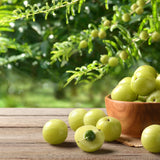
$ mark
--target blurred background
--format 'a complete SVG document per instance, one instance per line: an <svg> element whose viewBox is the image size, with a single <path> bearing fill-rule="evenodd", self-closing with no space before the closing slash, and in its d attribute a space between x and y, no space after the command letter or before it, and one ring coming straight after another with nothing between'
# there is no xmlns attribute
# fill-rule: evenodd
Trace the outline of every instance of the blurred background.
<svg viewBox="0 0 160 160"><path fill-rule="evenodd" d="M142 57L135 59L134 63L129 61L128 65L125 69L124 65L120 65L113 69L107 74L100 79L93 83L88 83L84 84L80 83L76 85L72 82L65 87L64 86L70 75L66 71L75 69L75 67L79 67L90 63L95 60L99 60L101 54L108 54L103 44L100 40L95 40L93 44L94 49L89 55L87 50L82 50L83 54L79 53L72 56L69 61L62 64L59 60L52 64L51 63L51 53L54 49L53 47L56 42L60 43L66 41L69 36L78 34L82 32L82 30L88 29L88 25L92 24L100 28L101 26L102 17L107 17L109 20L115 13L114 6L119 6L121 12L128 10L135 1L117 0L108 1L109 9L106 9L104 0L90 0L83 3L80 14L77 10L78 6L75 5L75 17L71 14L68 15L69 24L66 24L66 9L63 7L48 15L47 19L45 19L45 14L36 14L34 22L32 17L26 18L19 18L15 21L11 20L0 25L0 107L38 107L57 107L61 108L74 107L105 107L104 100L105 96L109 94L119 80L126 76L131 76L134 70L141 64L152 64L159 72L160 68L158 64L160 56L159 52L160 46L158 43L149 46L147 42L143 42L143 47L141 47ZM23 11L27 9L29 3L32 7L35 4L40 7L46 6L46 2L49 6L53 6L53 1L49 0L0 0L0 18L12 14L12 11L19 8ZM145 16L152 14L151 6L148 5L144 15L138 19L133 18L131 22L123 26L132 32L137 31L137 26Z"/></svg>

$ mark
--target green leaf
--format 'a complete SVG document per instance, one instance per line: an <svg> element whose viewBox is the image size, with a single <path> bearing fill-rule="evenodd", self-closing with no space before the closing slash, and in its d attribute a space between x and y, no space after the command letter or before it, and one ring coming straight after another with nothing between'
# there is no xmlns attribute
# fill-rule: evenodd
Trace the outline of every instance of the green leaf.
<svg viewBox="0 0 160 160"><path fill-rule="evenodd" d="M120 47L121 48L123 48L123 44L121 40L118 38L120 37L114 36L113 37L116 41Z"/></svg>
<svg viewBox="0 0 160 160"><path fill-rule="evenodd" d="M143 29L145 24L147 23L149 19L152 19L148 16L145 18L144 18L139 26L138 30L138 34L140 34L140 33Z"/></svg>
<svg viewBox="0 0 160 160"><path fill-rule="evenodd" d="M114 41L108 40L104 40L105 44L107 43L114 47L117 51L119 50L117 45Z"/></svg>
<svg viewBox="0 0 160 160"><path fill-rule="evenodd" d="M14 32L14 29L7 27L1 27L0 25L0 31L7 32Z"/></svg>
<svg viewBox="0 0 160 160"><path fill-rule="evenodd" d="M105 8L108 10L109 9L108 4L108 0L105 0Z"/></svg>
<svg viewBox="0 0 160 160"><path fill-rule="evenodd" d="M86 1L84 0L80 0L79 2L78 13L82 12L81 11L82 4Z"/></svg>
<svg viewBox="0 0 160 160"><path fill-rule="evenodd" d="M110 56L114 56L112 55L115 54L115 52L111 44L110 43L106 43L105 46L106 50L108 51L108 55Z"/></svg>
<svg viewBox="0 0 160 160"><path fill-rule="evenodd" d="M159 30L159 23L158 18L158 14L157 9L158 11L157 5L158 7L157 0L151 0L152 7L152 11L153 21L155 26L155 30Z"/></svg>

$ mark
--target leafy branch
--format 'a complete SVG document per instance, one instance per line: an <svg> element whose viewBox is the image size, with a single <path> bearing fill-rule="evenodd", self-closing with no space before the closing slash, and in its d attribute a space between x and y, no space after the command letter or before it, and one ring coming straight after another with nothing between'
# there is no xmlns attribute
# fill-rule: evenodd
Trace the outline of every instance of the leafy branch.
<svg viewBox="0 0 160 160"><path fill-rule="evenodd" d="M152 2L148 1L145 3L153 9L151 14L142 15L138 14L137 16L134 12L131 12L129 16L137 17L141 20L138 28L137 33L132 33L125 25L121 18L122 14L126 11L126 7L124 11L123 8L119 8L115 6L115 13L113 16L113 20L110 25L106 26L104 24L106 18L103 17L101 23L97 27L93 24L89 24L88 29L84 30L79 34L76 35L74 40L69 38L65 43L69 43L70 44L69 48L67 45L62 45L63 47L58 48L57 45L60 46L65 42L59 43L57 42L54 47L55 51L51 52L55 54L51 57L51 63L53 63L57 60L61 61L66 60L64 61L69 61L69 59L73 54L78 52L82 54L84 50L78 47L83 39L89 43L85 51L88 49L88 53L92 55L94 45L93 44L94 41L101 41L105 46L108 56L110 57L114 56L118 58L121 65L130 67L135 61L143 57L141 51L140 47L148 40L148 45L151 45L152 36L151 35L154 31L159 30L159 24L160 26L159 19L158 6L158 2L153 0ZM85 66L79 67L72 71L66 71L72 74L66 84L67 86L73 79L77 85L78 82L90 82L95 81L101 78L104 74L108 73L110 66L107 64L104 65L100 62L94 62ZM107 33L107 39L105 39L98 37L100 39L93 38L91 34L94 29L95 29L99 32L102 30ZM147 30L150 36L145 41L140 38L140 34L143 30ZM119 50L126 50L128 58L122 59L119 55ZM129 24L133 24L137 21L131 19ZM78 48L77 52L73 52L75 48ZM97 71L93 73L92 71Z"/></svg>
<svg viewBox="0 0 160 160"><path fill-rule="evenodd" d="M85 1L86 0L73 0L70 2L69 2L65 0L61 0L61 1L56 3L55 0L52 0L52 6L48 6L50 5L47 3L42 7L41 6L40 8L38 4L34 4L33 6L28 4L26 8L19 7L10 14L6 16L1 18L0 20L0 24L3 25L10 22L21 19L26 18L32 17L33 21L35 21L35 15L40 14L45 14L45 19L47 19L49 13L55 14L55 11L61 8L67 7L66 8L66 15L70 14L70 13L74 14L73 9L73 6L77 3L79 2L79 5L78 12L80 12L80 9L82 5ZM71 11L72 9L72 12L69 11Z"/></svg>
<svg viewBox="0 0 160 160"><path fill-rule="evenodd" d="M75 84L79 83L77 82L86 83L92 83L99 79L101 79L104 74L109 71L109 66L102 65L102 64L97 61L93 61L92 63L86 66L78 67L74 70L76 71L67 71L67 73L71 73L72 74L68 79L65 85L66 87L71 81L75 81Z"/></svg>
<svg viewBox="0 0 160 160"><path fill-rule="evenodd" d="M52 0L52 4L50 5L47 3L41 7L37 4L32 5L28 4L25 9L25 7L24 7L13 4L14 5L4 5L0 6L0 53L5 53L9 50L7 49L13 49L17 51L21 52L21 54L8 57L6 54L5 57L0 59L0 66L10 63L15 62L19 60L24 59L29 57L33 57L32 50L28 44L23 44L17 43L15 39L11 39L7 38L6 39L5 32L14 32L14 29L10 26L10 22L14 22L14 21L26 18L26 19L31 18L32 18L33 21L35 21L35 16L39 14L44 14L46 20L50 13L55 14L55 11L61 8L65 8L66 6L66 22L68 22L68 15L70 14L75 15L74 10L74 5L77 4L78 4L78 14L81 10L82 4L86 1L84 0L64 0L58 1Z"/></svg>

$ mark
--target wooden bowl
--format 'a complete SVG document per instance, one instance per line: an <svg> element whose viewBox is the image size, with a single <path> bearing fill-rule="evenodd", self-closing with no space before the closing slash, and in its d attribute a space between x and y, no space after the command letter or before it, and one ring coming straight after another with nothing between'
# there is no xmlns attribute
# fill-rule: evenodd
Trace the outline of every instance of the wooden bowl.
<svg viewBox="0 0 160 160"><path fill-rule="evenodd" d="M106 104L107 115L110 116L117 118L121 123L122 129L122 134L128 135L128 136L140 138L141 136L141 134L144 128L152 124L160 124L160 103L156 103L138 102L132 102L122 101L112 100L110 95L109 95L105 97L105 106Z"/></svg>

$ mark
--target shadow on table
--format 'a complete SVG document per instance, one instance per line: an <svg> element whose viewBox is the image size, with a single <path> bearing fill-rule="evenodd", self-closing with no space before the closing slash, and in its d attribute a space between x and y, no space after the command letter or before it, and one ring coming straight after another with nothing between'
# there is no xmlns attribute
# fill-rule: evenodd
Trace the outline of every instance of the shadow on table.
<svg viewBox="0 0 160 160"><path fill-rule="evenodd" d="M89 153L89 154L93 154L97 155L102 154L110 154L114 152L115 151L111 150L102 148L101 149L94 152Z"/></svg>
<svg viewBox="0 0 160 160"><path fill-rule="evenodd" d="M73 148L77 147L78 149L78 147L75 142L69 142L67 141L63 143L58 145L50 145L58 148ZM95 155L102 154L110 154L114 152L115 151L108 149L102 148L94 152L86 152L86 153L94 155L95 153Z"/></svg>
<svg viewBox="0 0 160 160"><path fill-rule="evenodd" d="M77 146L75 142L66 142L68 141L65 142L57 145L53 145L51 146L62 148L72 148L77 147Z"/></svg>

